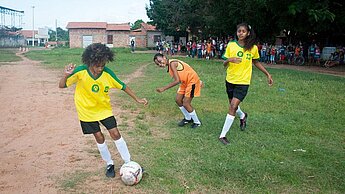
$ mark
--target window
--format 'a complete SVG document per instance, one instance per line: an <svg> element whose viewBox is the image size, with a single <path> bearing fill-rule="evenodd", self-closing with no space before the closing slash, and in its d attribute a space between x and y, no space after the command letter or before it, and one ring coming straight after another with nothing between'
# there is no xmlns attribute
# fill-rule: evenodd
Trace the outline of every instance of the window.
<svg viewBox="0 0 345 194"><path fill-rule="evenodd" d="M107 44L113 44L113 35L108 35L107 38Z"/></svg>
<svg viewBox="0 0 345 194"><path fill-rule="evenodd" d="M159 42L157 41L161 40L161 36L159 35L154 35L154 42Z"/></svg>

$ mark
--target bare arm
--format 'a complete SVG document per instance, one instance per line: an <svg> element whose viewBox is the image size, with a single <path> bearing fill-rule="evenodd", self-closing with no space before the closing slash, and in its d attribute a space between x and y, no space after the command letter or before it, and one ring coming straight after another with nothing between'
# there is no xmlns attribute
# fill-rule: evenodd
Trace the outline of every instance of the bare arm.
<svg viewBox="0 0 345 194"><path fill-rule="evenodd" d="M166 86L159 88L156 89L156 91L162 93L160 92L164 92L164 91L173 87L179 84L180 84L180 79L177 72L176 65L177 62L173 62L172 64L171 62L171 66L169 63L168 66L169 64L172 71L173 71L173 75L174 81L170 83Z"/></svg>
<svg viewBox="0 0 345 194"><path fill-rule="evenodd" d="M242 59L243 58L236 57L232 57L227 59L223 62L224 67L227 67L230 62L232 63L236 63L237 64L241 63Z"/></svg>
<svg viewBox="0 0 345 194"><path fill-rule="evenodd" d="M148 100L147 102L146 98L141 98L143 99L138 98L132 90L127 86L126 87L124 91L125 92L135 100L136 102L146 105L148 104Z"/></svg>
<svg viewBox="0 0 345 194"><path fill-rule="evenodd" d="M74 70L76 65L74 64L70 64L66 66L65 67L63 77L60 79L59 84L59 88L63 88L65 87L68 76L72 74Z"/></svg>
<svg viewBox="0 0 345 194"><path fill-rule="evenodd" d="M272 77L262 64L257 60L253 60L254 65L267 76L269 86L272 86L273 85L273 81Z"/></svg>

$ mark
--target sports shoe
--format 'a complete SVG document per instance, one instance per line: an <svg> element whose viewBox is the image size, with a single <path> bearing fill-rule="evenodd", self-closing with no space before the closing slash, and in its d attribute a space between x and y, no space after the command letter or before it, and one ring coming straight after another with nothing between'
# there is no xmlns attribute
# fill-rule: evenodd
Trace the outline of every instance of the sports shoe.
<svg viewBox="0 0 345 194"><path fill-rule="evenodd" d="M246 120L248 116L248 115L249 114L245 113L244 112L245 116L243 119L240 119L240 128L243 132L246 128Z"/></svg>
<svg viewBox="0 0 345 194"><path fill-rule="evenodd" d="M184 119L181 120L178 124L178 126L182 127L189 123L193 122L193 120L192 119L188 120L184 118Z"/></svg>
<svg viewBox="0 0 345 194"><path fill-rule="evenodd" d="M219 141L225 145L231 144L230 143L226 137L221 137L223 138L219 138Z"/></svg>
<svg viewBox="0 0 345 194"><path fill-rule="evenodd" d="M114 166L113 164L109 164L108 166L107 164L106 172L106 176L109 177L115 177L115 173Z"/></svg>
<svg viewBox="0 0 345 194"><path fill-rule="evenodd" d="M200 124L196 123L193 123L191 126L191 128L196 128L202 125L199 123Z"/></svg>

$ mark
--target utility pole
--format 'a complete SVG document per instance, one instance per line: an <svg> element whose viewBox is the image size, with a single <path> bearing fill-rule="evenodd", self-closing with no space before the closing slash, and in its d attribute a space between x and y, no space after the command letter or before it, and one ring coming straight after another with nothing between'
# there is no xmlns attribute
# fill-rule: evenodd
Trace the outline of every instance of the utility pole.
<svg viewBox="0 0 345 194"><path fill-rule="evenodd" d="M34 26L34 10L35 6L32 6L33 12L33 25L32 34L33 32L32 37L32 46L34 46L35 35Z"/></svg>
<svg viewBox="0 0 345 194"><path fill-rule="evenodd" d="M56 32L56 40L55 38L56 44L58 39L57 36L57 18L55 22Z"/></svg>

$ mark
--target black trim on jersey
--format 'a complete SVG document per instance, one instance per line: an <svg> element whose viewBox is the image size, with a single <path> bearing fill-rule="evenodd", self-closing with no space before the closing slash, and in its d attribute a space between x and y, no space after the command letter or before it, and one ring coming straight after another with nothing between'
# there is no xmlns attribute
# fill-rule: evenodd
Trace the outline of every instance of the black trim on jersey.
<svg viewBox="0 0 345 194"><path fill-rule="evenodd" d="M193 83L191 92L190 97L193 98L194 97L195 89L195 83L194 85Z"/></svg>

